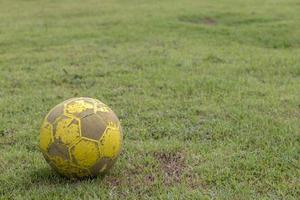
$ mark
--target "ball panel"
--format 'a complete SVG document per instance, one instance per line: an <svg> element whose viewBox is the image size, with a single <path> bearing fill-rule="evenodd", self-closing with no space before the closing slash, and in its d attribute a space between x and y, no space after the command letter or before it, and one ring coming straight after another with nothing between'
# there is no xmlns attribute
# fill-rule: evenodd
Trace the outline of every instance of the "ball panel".
<svg viewBox="0 0 300 200"><path fill-rule="evenodd" d="M49 148L48 152L47 152L51 159L51 157L59 157L65 160L70 160L70 156L69 154L68 147L62 143L58 142L59 141L54 141L49 147Z"/></svg>
<svg viewBox="0 0 300 200"><path fill-rule="evenodd" d="M111 123L109 123L103 135L100 140L99 150L102 156L107 157L112 159L118 156L121 149L122 135L120 128L117 124Z"/></svg>
<svg viewBox="0 0 300 200"><path fill-rule="evenodd" d="M60 104L56 106L52 109L47 117L47 121L52 124L54 123L56 119L62 115L63 115L64 111L64 104Z"/></svg>
<svg viewBox="0 0 300 200"><path fill-rule="evenodd" d="M90 171L93 175L97 176L99 174L107 172L112 166L114 164L115 160L115 159L113 160L109 158L104 157L102 158L95 163L90 169Z"/></svg>
<svg viewBox="0 0 300 200"><path fill-rule="evenodd" d="M107 124L111 123L118 124L119 124L119 120L115 114L111 111L107 112L103 112L97 111L96 114Z"/></svg>
<svg viewBox="0 0 300 200"><path fill-rule="evenodd" d="M54 138L67 145L70 145L75 142L79 140L80 138L81 133L80 132L80 123L77 119L68 117L66 116L62 116L54 125Z"/></svg>
<svg viewBox="0 0 300 200"><path fill-rule="evenodd" d="M40 131L40 146L41 150L46 151L47 151L49 146L53 140L53 135L52 131L53 129L51 124L45 121Z"/></svg>
<svg viewBox="0 0 300 200"><path fill-rule="evenodd" d="M71 148L71 155L74 163L75 162L79 167L83 168L87 167L91 167L98 159L100 157L98 149L98 145L96 142L84 139L81 139L80 141Z"/></svg>
<svg viewBox="0 0 300 200"><path fill-rule="evenodd" d="M99 104L99 102L96 106L96 114L101 117L101 119L107 123L108 125L108 123L112 123L119 124L119 120L117 116L115 114L109 107L104 104Z"/></svg>
<svg viewBox="0 0 300 200"><path fill-rule="evenodd" d="M81 119L81 132L82 136L88 138L93 139L97 141L100 139L106 128L106 124L95 114L91 114L93 115L89 115Z"/></svg>
<svg viewBox="0 0 300 200"><path fill-rule="evenodd" d="M103 113L107 112L110 112L111 111L109 107L103 103L101 102L99 103L98 101L96 104L96 109L95 107L97 113L98 112L105 112Z"/></svg>
<svg viewBox="0 0 300 200"><path fill-rule="evenodd" d="M65 114L68 115L75 115L77 117L83 117L82 115L95 112L94 111L94 104L86 101L82 99L78 99L67 103L66 105L65 103ZM87 113L84 112L86 111Z"/></svg>

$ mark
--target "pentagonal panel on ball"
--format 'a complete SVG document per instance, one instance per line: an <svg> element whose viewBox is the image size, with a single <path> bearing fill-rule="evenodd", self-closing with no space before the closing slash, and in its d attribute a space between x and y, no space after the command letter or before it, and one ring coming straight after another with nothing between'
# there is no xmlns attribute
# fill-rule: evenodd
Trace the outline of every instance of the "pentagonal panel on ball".
<svg viewBox="0 0 300 200"><path fill-rule="evenodd" d="M60 142L65 144L65 145L69 146L80 139L80 123L77 119L65 116L63 116L55 123L53 128L54 130L54 139L60 141Z"/></svg>
<svg viewBox="0 0 300 200"><path fill-rule="evenodd" d="M85 168L91 167L98 159L100 155L99 156L98 146L97 142L89 141L91 140L81 139L80 141L70 148L72 149L70 150L73 161L74 162L79 166Z"/></svg>
<svg viewBox="0 0 300 200"><path fill-rule="evenodd" d="M68 147L64 144L56 140L57 141L55 141L50 145L48 151L48 155L51 157L49 158L58 157L64 160L70 160L70 156L69 154Z"/></svg>
<svg viewBox="0 0 300 200"><path fill-rule="evenodd" d="M65 114L68 115L72 116L73 115L77 117L77 118L81 118L91 114L94 113L94 104L84 100L84 99L79 98L69 102L65 105Z"/></svg>
<svg viewBox="0 0 300 200"><path fill-rule="evenodd" d="M47 117L47 121L51 124L53 124L57 119L63 115L64 111L64 104L59 104L53 108L49 113Z"/></svg>
<svg viewBox="0 0 300 200"><path fill-rule="evenodd" d="M98 141L100 139L106 128L106 123L100 118L95 114L91 114L93 115L89 115L81 119L81 131L82 137L84 137Z"/></svg>

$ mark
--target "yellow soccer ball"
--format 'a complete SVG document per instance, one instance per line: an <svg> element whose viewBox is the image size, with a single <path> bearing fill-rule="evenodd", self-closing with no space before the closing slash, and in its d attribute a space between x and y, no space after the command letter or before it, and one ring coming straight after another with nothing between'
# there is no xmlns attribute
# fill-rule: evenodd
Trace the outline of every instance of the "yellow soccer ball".
<svg viewBox="0 0 300 200"><path fill-rule="evenodd" d="M62 175L69 177L80 177L95 176L107 172L115 162L122 148L122 131L119 120L112 110L108 106L96 99L83 97L79 98L73 98L65 101L59 104L52 109L45 118L42 125L40 133L40 149L49 165Z"/></svg>

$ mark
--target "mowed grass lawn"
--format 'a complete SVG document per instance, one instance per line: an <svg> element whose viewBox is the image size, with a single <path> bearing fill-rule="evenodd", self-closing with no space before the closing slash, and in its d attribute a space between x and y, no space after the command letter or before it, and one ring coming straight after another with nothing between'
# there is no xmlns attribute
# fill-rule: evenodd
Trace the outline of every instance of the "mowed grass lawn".
<svg viewBox="0 0 300 200"><path fill-rule="evenodd" d="M299 199L300 193L300 35L300 2L296 0L185 0L42 0L0 0L0 199L195 199ZM52 107L66 99L78 96L87 96L99 99L111 107L120 118L124 131L124 148L119 160L109 174L94 179L70 180L60 177L48 166L38 148L40 126L43 118Z"/></svg>

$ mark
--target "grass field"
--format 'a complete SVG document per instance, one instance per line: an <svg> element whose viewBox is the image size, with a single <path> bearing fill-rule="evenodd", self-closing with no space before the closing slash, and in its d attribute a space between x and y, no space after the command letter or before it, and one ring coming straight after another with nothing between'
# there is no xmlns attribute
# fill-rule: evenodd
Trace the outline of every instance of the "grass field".
<svg viewBox="0 0 300 200"><path fill-rule="evenodd" d="M184 1L166 0L0 0L0 199L177 199L299 199L300 193L300 9L299 0L188 0ZM99 99L110 106L121 119L125 135L123 152L112 171L104 177L74 181L62 178L50 169L38 149L39 129L43 118L52 107L64 100L76 96L87 96Z"/></svg>

